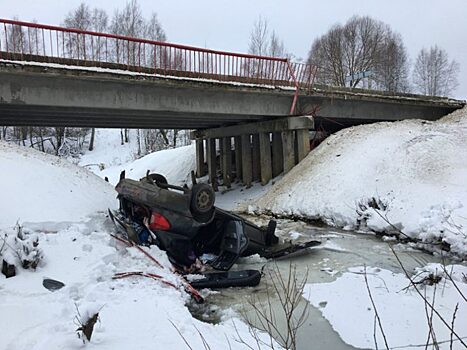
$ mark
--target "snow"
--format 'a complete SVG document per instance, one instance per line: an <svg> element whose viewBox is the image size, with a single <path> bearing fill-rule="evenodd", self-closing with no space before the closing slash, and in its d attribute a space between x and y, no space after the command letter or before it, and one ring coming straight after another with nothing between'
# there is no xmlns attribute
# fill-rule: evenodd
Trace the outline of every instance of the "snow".
<svg viewBox="0 0 467 350"><path fill-rule="evenodd" d="M94 149L91 151L86 150L84 154L80 158L79 165L98 174L102 170L114 166L124 164L134 161L137 157L137 142L129 142L121 144L121 138L120 129L95 129L95 134ZM128 130L129 136L129 140L132 141L136 138L135 130Z"/></svg>
<svg viewBox="0 0 467 350"><path fill-rule="evenodd" d="M364 279L365 267L355 267L346 272L335 281L330 283L307 284L304 291L304 297L310 301L312 305L320 309L323 315L346 343L359 348L385 348L383 337L377 323L376 328L377 347L374 338L375 314ZM366 271L371 293L375 303L389 347L403 347L407 349L415 349L426 344L428 333L428 325L424 301L417 293L413 287L407 288L410 284L409 279L404 275L386 270L367 266ZM450 326L457 303L459 308L456 314L454 331L461 337L467 337L467 304L452 282L444 277L439 284L431 285L416 285ZM433 318L433 326L440 349L450 349L450 332L435 314ZM452 272L452 278L463 295L467 295L467 282L461 275L467 273L467 267L459 265L446 266L447 271ZM443 267L439 264L431 264L426 268L430 271L436 271L445 277ZM456 340L452 349L465 349L462 345Z"/></svg>
<svg viewBox="0 0 467 350"><path fill-rule="evenodd" d="M195 144L186 146L154 152L135 160L137 156L137 148L134 135L130 135L130 143L120 144L120 131L115 129L96 129L95 146L93 151L86 151L79 160L79 164L93 172L103 179L107 177L110 183L114 185L118 183L121 171L126 170L126 177L136 179L143 178L148 170L152 173L159 173L165 176L170 184L179 185L191 184L191 173L196 167ZM247 211L247 204L264 194L273 184L272 182L265 186L255 182L249 189L234 183L230 189L221 186L216 194L216 206L228 210L240 210ZM207 177L197 180L200 182L207 181Z"/></svg>
<svg viewBox="0 0 467 350"><path fill-rule="evenodd" d="M73 66L54 63L41 62L25 61L17 61L0 59L0 62L10 64L26 66L32 66L56 68L63 69L83 71L97 72L122 75L154 78L154 77L163 79L187 81L204 82L226 85L231 85L235 86L248 87L263 88L272 90L277 88L283 90L295 91L295 87L289 86L281 86L277 87L273 85L248 83L244 83L235 81L228 81L212 79L198 78L182 77L166 75L144 73L118 69L114 69L98 67Z"/></svg>
<svg viewBox="0 0 467 350"><path fill-rule="evenodd" d="M18 350L63 349L82 349L83 345L76 333L79 323L98 310L99 318L90 343L85 346L89 349L145 349L162 348L187 349L184 337L193 349L204 349L202 336L211 349L226 349L229 343L232 349L245 349L247 345L237 342L238 338L254 343L247 326L227 309L220 323L215 324L205 323L193 318L186 305L191 302L190 296L184 291L180 277L171 272L167 255L155 246L144 248L163 265L161 269L134 247L127 247L112 238L113 228L102 211L117 203L112 186L88 171L62 159L27 148L0 142L0 171L2 175L1 192L4 196L1 203L0 241L10 242L1 249L0 255L16 261L17 275L8 279L0 273L0 349ZM176 180L175 175L190 172L183 155L191 154L192 146L158 153L135 162L139 166L128 169L131 175L139 176L138 172L150 166L161 169L159 161L163 160L168 177ZM12 228L19 216L23 225L24 244L28 246L37 240L35 256L43 257L36 269L23 269L12 250L18 228ZM175 288L149 278L132 276L122 279L113 279L115 272L141 271L160 274L163 279L174 284ZM44 277L64 282L65 287L54 292L46 290L42 285ZM185 156L189 165L193 156Z"/></svg>
<svg viewBox="0 0 467 350"><path fill-rule="evenodd" d="M100 322L96 324L93 337L87 348L92 349L153 349L156 343L158 348L184 349L186 345L175 328L176 326L193 348L204 348L197 329L201 332L212 349L225 349L228 338L234 349L245 348L235 342L236 335L235 326L244 339L250 340L247 326L237 319L227 319L216 326L193 319L185 304L190 298L181 288L175 289L153 280L141 277L131 277L115 280L111 278L116 272L143 271L160 274L167 280L180 286L180 278L170 273L167 255L154 246L148 250L165 268L159 268L135 248L128 248L113 240L107 231L104 220L94 220L94 222L74 224L67 229L53 234L33 232L40 236L39 243L45 258L36 271L20 270L17 276L7 279L0 275L0 294L2 302L0 306L0 349L75 349L83 347L75 332L78 327L76 317L82 320L88 315L98 310ZM44 277L56 279L65 283L65 287L55 292L48 291L41 285Z"/></svg>
<svg viewBox="0 0 467 350"><path fill-rule="evenodd" d="M102 164L102 170L98 167L92 167L91 170L97 175L103 178L107 177L110 183L114 185L118 183L121 171L125 170L127 178L139 179L145 176L148 170L152 173L159 173L166 177L169 183L175 185L183 185L187 183L191 183L191 171L195 169L195 147L193 143L192 145L159 151L151 153L141 158L134 160L134 153L131 152L131 146L127 146L121 149L117 146L111 151L106 147L96 147L96 150L107 149L106 158L100 158L101 151L95 153L88 153L81 158L80 164ZM99 162L98 159L107 159L107 162L103 163ZM105 142L112 144L111 139Z"/></svg>
<svg viewBox="0 0 467 350"><path fill-rule="evenodd" d="M462 256L467 255L467 106L436 122L412 120L390 123L379 123L348 128L329 137L255 203L253 210L271 212L281 215L292 215L314 219L320 219L331 225L353 229L392 230L391 225L382 218L387 217L388 221L408 235L431 243L440 239L451 245L451 251ZM379 211L370 207L373 197L380 206ZM358 225L358 218L363 225Z"/></svg>
<svg viewBox="0 0 467 350"><path fill-rule="evenodd" d="M0 189L2 196L0 203L0 227L13 227L18 220L36 222L59 221L80 221L92 214L115 206L115 192L113 188L95 175L63 159L40 152L30 148L26 148L0 141L0 172L1 176Z"/></svg>

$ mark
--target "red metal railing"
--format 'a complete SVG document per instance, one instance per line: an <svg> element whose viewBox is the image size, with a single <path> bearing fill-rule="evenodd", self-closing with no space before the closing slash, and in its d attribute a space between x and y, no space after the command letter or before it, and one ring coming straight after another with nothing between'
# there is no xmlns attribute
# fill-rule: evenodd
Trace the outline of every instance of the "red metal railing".
<svg viewBox="0 0 467 350"><path fill-rule="evenodd" d="M299 88L311 90L317 68L309 64L293 63L285 58L268 57L212 50L188 46L122 36L40 24L0 19L0 59L34 61L94 67L116 68L159 75L256 84L264 84L280 87L290 86L296 88L292 107L290 113L294 113Z"/></svg>

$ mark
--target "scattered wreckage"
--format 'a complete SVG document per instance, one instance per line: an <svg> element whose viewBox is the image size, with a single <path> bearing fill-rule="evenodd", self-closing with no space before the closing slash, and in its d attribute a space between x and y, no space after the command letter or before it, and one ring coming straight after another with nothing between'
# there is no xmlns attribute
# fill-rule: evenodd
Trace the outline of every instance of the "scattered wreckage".
<svg viewBox="0 0 467 350"><path fill-rule="evenodd" d="M109 215L118 229L128 240L137 245L148 245L155 244L167 253L169 260L181 274L199 273L204 277L190 282L194 288L222 288L234 286L254 286L260 282L261 274L256 270L229 271L240 257L257 254L267 259L282 257L313 246L320 245L319 241L311 240L301 243L279 242L279 238L275 235L276 222L272 219L267 226L260 227L231 212L215 207L215 193L210 185L197 183L192 173L192 188L170 185L164 176L157 174L148 174L139 181L125 178L125 172L121 172L119 183L115 187L118 194L119 210L115 211L109 210ZM203 272L207 267L218 272Z"/></svg>

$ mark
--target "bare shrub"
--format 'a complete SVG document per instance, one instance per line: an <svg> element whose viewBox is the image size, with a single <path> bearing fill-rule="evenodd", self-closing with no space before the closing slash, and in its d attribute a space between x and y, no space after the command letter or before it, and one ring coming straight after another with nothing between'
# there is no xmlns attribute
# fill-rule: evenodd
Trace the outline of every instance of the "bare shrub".
<svg viewBox="0 0 467 350"><path fill-rule="evenodd" d="M253 310L251 315L246 308L242 312L243 316L247 323L250 333L255 340L257 349L262 349L266 348L273 349L277 348L277 342L286 349L297 350L297 334L299 329L305 322L308 316L309 308L309 302L301 303L303 292L307 279L307 272L301 279L297 274L297 267L290 262L287 273L282 273L276 263L266 271L266 275L270 278L271 287L267 288L265 298L260 297L254 293L247 302L247 308ZM238 341L253 349L237 332ZM269 336L269 342L265 342L262 337L265 331Z"/></svg>

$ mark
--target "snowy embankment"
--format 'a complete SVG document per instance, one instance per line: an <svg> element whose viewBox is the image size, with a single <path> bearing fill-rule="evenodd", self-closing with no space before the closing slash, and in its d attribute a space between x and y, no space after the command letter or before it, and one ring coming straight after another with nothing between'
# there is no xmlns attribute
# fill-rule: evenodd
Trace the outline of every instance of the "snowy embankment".
<svg viewBox="0 0 467 350"><path fill-rule="evenodd" d="M141 158L135 160L137 151L136 141L131 142L120 145L120 131L115 129L96 129L95 149L91 152L87 152L81 158L79 164L87 168L92 171L97 175L103 178L107 177L112 185L117 185L121 171L126 170L126 177L136 179L143 178L148 170L152 173L158 173L164 175L171 184L178 185L182 185L190 181L190 172L195 169L195 149L194 144L186 146L151 153ZM130 135L132 141L136 135Z"/></svg>
<svg viewBox="0 0 467 350"><path fill-rule="evenodd" d="M435 122L412 120L390 123L380 123L349 128L332 135L256 202L252 209L259 211L267 211L282 215L292 215L312 219L320 219L329 224L351 229L368 228L378 231L393 229L390 224L399 228L407 235L430 242L441 240L449 244L453 252L465 256L467 252L467 106Z"/></svg>
<svg viewBox="0 0 467 350"><path fill-rule="evenodd" d="M112 186L93 174L64 160L26 148L0 142L1 203L0 212L0 263L4 258L16 266L16 276L7 278L0 272L0 349L18 350L83 349L82 340L76 336L77 321L94 312L100 313L88 349L147 349L162 348L187 349L186 341L193 349L204 349L203 338L211 349L224 349L230 346L234 349L245 349L246 345L236 342L239 336L248 343L254 343L247 326L238 319L228 317L217 325L202 322L193 318L185 305L191 297L184 291L180 277L170 272L170 264L165 253L154 246L146 250L162 264L161 268L134 247L130 248L114 240L109 234L114 232L108 220L102 212L117 203ZM112 279L117 272L141 271L158 274L173 286L146 277L129 277L122 279ZM43 257L36 268L23 268L21 258L28 255L24 248L31 249L37 258ZM66 285L53 293L42 286L44 277L62 281ZM12 227L20 218L23 227Z"/></svg>
<svg viewBox="0 0 467 350"><path fill-rule="evenodd" d="M314 307L319 308L325 318L331 323L334 330L338 332L344 342L358 348L386 348L385 341L390 349L400 348L407 349L425 348L425 344L433 344L433 338L429 338L429 323L431 325L440 349L464 349L467 333L467 302L461 295L467 295L467 267L459 265L443 266L439 264L430 264L425 267L416 269L413 279L417 283L414 287L405 275L384 269L359 267L351 268L335 281L330 283L307 284L304 291L304 296ZM430 275L443 277L438 284L421 283ZM429 304L433 306L438 314L432 314ZM449 327L453 328L455 334L451 335ZM367 284L371 292L371 299L367 288ZM379 321L374 317L377 312ZM422 298L428 299L426 304Z"/></svg>
<svg viewBox="0 0 467 350"><path fill-rule="evenodd" d="M0 191L1 195L0 206L0 227L13 227L18 220L22 222L81 221L89 215L115 206L116 198L115 192L112 186L90 172L67 161L35 150L31 148L26 148L0 141Z"/></svg>

